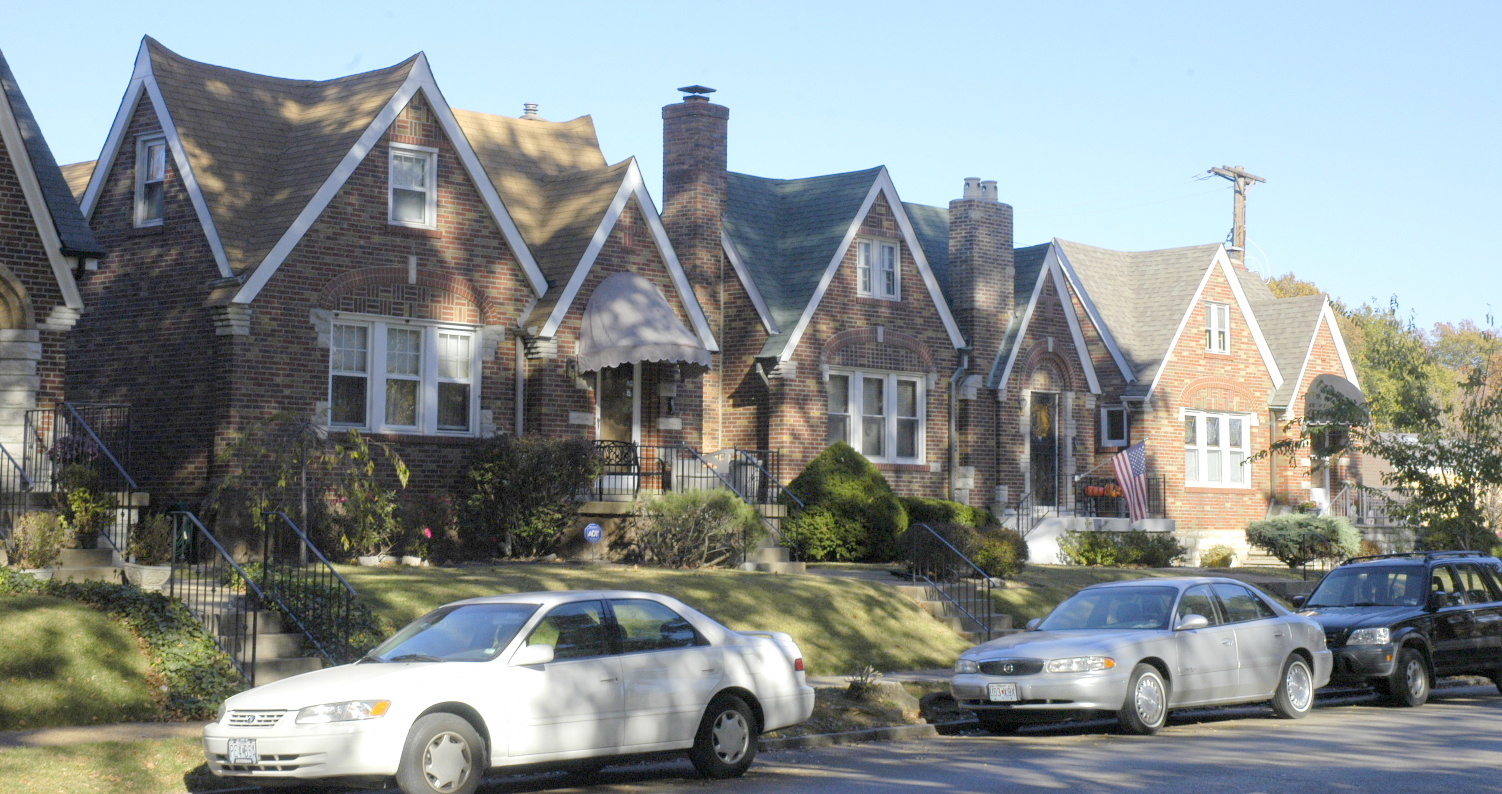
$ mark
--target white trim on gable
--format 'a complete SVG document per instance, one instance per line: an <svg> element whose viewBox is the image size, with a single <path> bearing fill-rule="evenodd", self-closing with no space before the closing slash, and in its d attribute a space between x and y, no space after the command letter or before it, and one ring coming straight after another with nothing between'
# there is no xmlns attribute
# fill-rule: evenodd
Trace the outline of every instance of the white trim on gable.
<svg viewBox="0 0 1502 794"><path fill-rule="evenodd" d="M721 241L722 247L733 268L756 309L760 319L769 335L775 335L780 333L760 292L755 285L729 236L722 228L721 233Z"/></svg>
<svg viewBox="0 0 1502 794"><path fill-rule="evenodd" d="M1090 357L1083 336L1081 326L1074 310L1061 268L1056 260L1051 269L1056 291L1066 318L1081 366L1092 394L1098 395L1102 393L1093 362Z"/></svg>
<svg viewBox="0 0 1502 794"><path fill-rule="evenodd" d="M1021 341L1025 338L1026 332L1041 296L1042 287L1049 274L1058 251L1057 247L1053 247L1045 257L1044 265L1040 268L1027 306L1020 323L1017 334L997 385L998 400L1004 393L1021 348Z"/></svg>
<svg viewBox="0 0 1502 794"><path fill-rule="evenodd" d="M143 84L151 72L148 52L144 41L139 49L132 76L99 157L96 162L88 185L80 202L81 209L86 219L91 219L104 183L123 142L126 129L135 113L138 102L145 89Z"/></svg>
<svg viewBox="0 0 1502 794"><path fill-rule="evenodd" d="M1013 344L997 386L998 396L1004 393L1021 350L1045 284L1051 278L1069 327L1072 341L1091 393L1097 395L1102 393L1097 374L1084 340L1081 326L1069 298L1070 294L1060 259L1062 252L1056 245L1051 247L1040 270Z"/></svg>
<svg viewBox="0 0 1502 794"><path fill-rule="evenodd" d="M1345 378L1359 389L1360 385L1356 369L1350 357L1331 304L1327 296L1321 311L1321 317L1329 329L1336 344L1338 355L1345 373ZM1316 338L1318 331L1316 327Z"/></svg>
<svg viewBox="0 0 1502 794"><path fill-rule="evenodd" d="M423 90L425 96L474 184L518 259L535 293L540 296L546 293L546 280L490 180L440 92L429 68L425 55L420 53L409 75L265 258L257 264L245 284L233 299L234 303L250 304L365 158L385 134L398 115L418 90Z"/></svg>
<svg viewBox="0 0 1502 794"><path fill-rule="evenodd" d="M1173 354L1182 337L1186 326L1200 304L1203 293L1212 273L1219 269L1232 291L1272 382L1274 391L1282 386L1284 379L1272 356L1270 349L1251 309L1250 304L1234 273L1223 245L1218 248L1191 299L1170 342L1144 399L1150 400L1172 360Z"/></svg>
<svg viewBox="0 0 1502 794"><path fill-rule="evenodd" d="M62 252L62 242L32 162L13 109L8 101L0 96L0 135L9 154L36 229L63 297L64 305L71 309L82 310L84 306L68 258ZM44 307L36 306L38 316ZM47 319L39 319L38 324L46 323Z"/></svg>
<svg viewBox="0 0 1502 794"><path fill-rule="evenodd" d="M859 231L877 196L883 194L892 208L904 241L913 256L916 265L955 349L965 349L968 345L950 311L909 219L886 168L882 166L828 266L779 357L780 362L790 360L842 261Z"/></svg>
<svg viewBox="0 0 1502 794"><path fill-rule="evenodd" d="M1059 240L1055 238L1051 243L1051 253L1056 252L1063 272L1079 296L1088 316L1102 338L1124 378L1128 384L1137 382L1136 375L1132 370L1113 335L1068 258L1067 254L1059 244Z"/></svg>
<svg viewBox="0 0 1502 794"><path fill-rule="evenodd" d="M548 318L536 335L549 338L555 334L579 293L599 254L622 214L629 198L636 197L671 278L700 339L709 352L719 352L719 348L700 305L678 260L647 190L637 162L632 158L619 188L590 242Z"/></svg>

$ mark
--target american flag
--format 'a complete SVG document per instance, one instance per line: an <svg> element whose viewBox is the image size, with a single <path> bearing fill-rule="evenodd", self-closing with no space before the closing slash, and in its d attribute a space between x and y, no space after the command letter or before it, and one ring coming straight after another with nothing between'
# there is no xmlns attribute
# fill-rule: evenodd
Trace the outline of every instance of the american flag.
<svg viewBox="0 0 1502 794"><path fill-rule="evenodd" d="M1116 479L1126 499L1131 521L1135 522L1147 518L1146 464L1145 440L1135 444L1114 456L1112 463Z"/></svg>

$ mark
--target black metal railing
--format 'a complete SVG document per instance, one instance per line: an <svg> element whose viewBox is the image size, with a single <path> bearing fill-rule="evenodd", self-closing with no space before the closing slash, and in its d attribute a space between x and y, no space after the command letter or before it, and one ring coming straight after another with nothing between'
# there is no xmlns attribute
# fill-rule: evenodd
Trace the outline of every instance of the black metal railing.
<svg viewBox="0 0 1502 794"><path fill-rule="evenodd" d="M113 500L114 506L107 521L97 531L98 539L123 556L131 530L139 518L142 490L128 472L131 442L130 406L113 404L78 404L65 402L48 409L28 410L25 414L20 467L35 491L52 494L57 500L62 489L70 485L66 473L69 467L78 466L88 470L92 488Z"/></svg>
<svg viewBox="0 0 1502 794"><path fill-rule="evenodd" d="M1114 477L1086 476L1078 479L1074 484L1074 514L1079 516L1128 518L1129 514L1128 505L1119 485ZM1166 514L1163 477L1149 475L1146 479L1147 507L1147 518L1163 518Z"/></svg>
<svg viewBox="0 0 1502 794"><path fill-rule="evenodd" d="M955 610L966 627L981 634L986 642L992 638L994 620L997 614L992 596L993 579L927 523L911 524L907 531L926 533L921 542L911 541L906 544L914 583L924 585Z"/></svg>
<svg viewBox="0 0 1502 794"><path fill-rule="evenodd" d="M1052 514L1056 515L1058 511L1057 505L1038 505L1035 491L1028 491L1013 504L1011 516L1002 517L1003 526L1009 526L1014 529L1024 538L1028 537L1042 520Z"/></svg>
<svg viewBox="0 0 1502 794"><path fill-rule="evenodd" d="M171 577L165 590L168 596L182 602L203 624L220 647L231 659L245 684L254 687L258 634L265 616L264 609L270 601L253 576L237 563L223 546L192 512L175 511L168 514L173 523L175 543Z"/></svg>
<svg viewBox="0 0 1502 794"><path fill-rule="evenodd" d="M278 510L264 514L267 521L259 583L261 589L289 614L304 631L309 648L333 665L355 662L365 649L356 648L351 641L358 595L354 589L290 517Z"/></svg>
<svg viewBox="0 0 1502 794"><path fill-rule="evenodd" d="M0 547L9 542L10 532L21 515L30 509L34 484L19 463L4 445L0 443L0 451L4 459L0 461Z"/></svg>

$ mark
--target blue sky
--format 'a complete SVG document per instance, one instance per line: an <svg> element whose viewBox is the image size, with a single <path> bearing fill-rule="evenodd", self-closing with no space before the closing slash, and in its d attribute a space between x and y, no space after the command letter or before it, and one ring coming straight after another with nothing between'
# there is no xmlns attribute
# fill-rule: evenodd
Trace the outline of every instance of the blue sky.
<svg viewBox="0 0 1502 794"><path fill-rule="evenodd" d="M677 86L698 83L718 88L715 100L731 108L730 167L769 177L798 177L887 165L904 200L940 205L958 196L965 176L999 180L1001 197L1015 207L1018 245L1059 238L1128 251L1221 241L1231 221L1229 182L1202 178L1209 167L1238 164L1269 181L1249 193L1250 265L1269 274L1292 271L1348 303L1397 299L1422 325L1502 313L1502 254L1486 240L1501 227L1502 198L1492 178L1501 165L1502 3L1129 3L867 2L403 3L269 2L230 4L160 0L145 4L60 1L7 8L0 43L60 162L95 159L121 99L142 34L194 59L282 77L324 79L385 66L424 50L451 106L517 116L528 101L553 121L592 113L608 159L637 158L660 199L660 106L678 100Z"/></svg>

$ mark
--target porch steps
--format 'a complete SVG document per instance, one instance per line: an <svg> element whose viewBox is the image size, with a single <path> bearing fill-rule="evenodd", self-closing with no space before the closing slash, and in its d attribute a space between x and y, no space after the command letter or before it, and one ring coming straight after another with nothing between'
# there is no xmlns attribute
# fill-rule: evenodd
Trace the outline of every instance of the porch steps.
<svg viewBox="0 0 1502 794"><path fill-rule="evenodd" d="M935 593L931 587L924 585L900 585L896 588L903 595L916 603L935 619L972 643L985 642L986 638L983 628L976 620L963 614L956 605ZM1017 632L1011 614L995 613L990 618L991 639Z"/></svg>
<svg viewBox="0 0 1502 794"><path fill-rule="evenodd" d="M762 545L749 553L741 568L754 571L787 574L806 574L806 563L791 561L788 549L778 544L770 536L762 540ZM780 504L768 504L763 503L752 505L774 528L780 531L783 518L787 515L787 508Z"/></svg>
<svg viewBox="0 0 1502 794"><path fill-rule="evenodd" d="M219 628L219 643L238 663L250 665L249 673L255 687L304 673L322 669L324 659L302 655L303 636L299 633L284 632L280 613L268 610L258 612L224 616L214 624ZM251 645L251 631L254 637L254 646Z"/></svg>
<svg viewBox="0 0 1502 794"><path fill-rule="evenodd" d="M60 582L74 582L95 581L119 584L123 582L122 570L115 565L113 549L64 549L58 562L54 568L53 579Z"/></svg>

